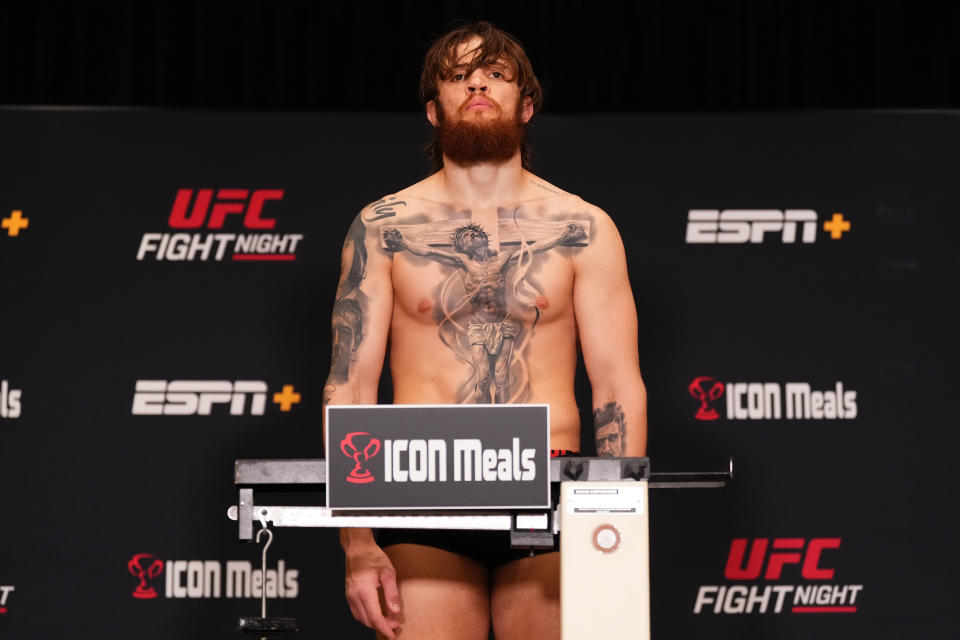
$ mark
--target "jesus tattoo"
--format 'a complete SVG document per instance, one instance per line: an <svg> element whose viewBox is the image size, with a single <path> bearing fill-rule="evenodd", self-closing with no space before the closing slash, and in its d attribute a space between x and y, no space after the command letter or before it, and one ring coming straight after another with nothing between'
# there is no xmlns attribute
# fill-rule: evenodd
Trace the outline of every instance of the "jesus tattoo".
<svg viewBox="0 0 960 640"><path fill-rule="evenodd" d="M460 278L469 306L469 319L466 324L463 338L469 347L469 357L474 367L475 377L472 399L477 403L506 403L511 401L511 367L515 354L515 342L523 328L510 314L507 297L507 273L519 264L522 256L542 253L559 246L581 244L588 238L583 224L571 222L560 225L559 230L526 246L522 241L516 250L495 251L490 247L489 236L479 224L467 224L457 227L450 236L453 252L406 238L398 227L387 227L382 230L382 239L386 249L393 252L405 251L453 268Z"/></svg>

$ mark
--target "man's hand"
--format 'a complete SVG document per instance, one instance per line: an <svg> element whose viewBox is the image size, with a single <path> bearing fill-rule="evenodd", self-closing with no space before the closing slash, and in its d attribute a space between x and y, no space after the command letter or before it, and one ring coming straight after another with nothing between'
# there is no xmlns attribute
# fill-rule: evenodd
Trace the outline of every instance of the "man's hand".
<svg viewBox="0 0 960 640"><path fill-rule="evenodd" d="M408 249L400 231L395 228L388 228L383 230L382 235L387 250L394 251L402 251Z"/></svg>
<svg viewBox="0 0 960 640"><path fill-rule="evenodd" d="M352 550L346 554L346 596L351 612L356 619L365 625L376 630L391 640L396 638L394 631L400 624L399 618L401 609L395 569L386 554L374 543L356 551ZM382 589L384 602L386 606L386 616L382 610L378 589Z"/></svg>
<svg viewBox="0 0 960 640"><path fill-rule="evenodd" d="M561 243L566 244L575 244L584 241L587 237L584 226L582 224L574 223L568 223L567 227L565 230Z"/></svg>

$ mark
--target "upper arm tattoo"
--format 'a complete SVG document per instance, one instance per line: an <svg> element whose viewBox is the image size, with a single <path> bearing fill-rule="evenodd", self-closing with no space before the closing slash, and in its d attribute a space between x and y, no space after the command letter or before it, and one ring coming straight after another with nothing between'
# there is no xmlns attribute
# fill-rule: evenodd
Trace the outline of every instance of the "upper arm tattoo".
<svg viewBox="0 0 960 640"><path fill-rule="evenodd" d="M398 211L406 206L406 202L395 196L389 196L369 204L356 216L349 229L344 244L344 253L350 252L350 264L344 264L332 314L332 338L333 346L330 372L325 390L324 403L329 402L330 393L339 385L349 379L353 357L364 337L365 316L369 313L368 298L361 288L367 276L369 253L367 243L368 225L397 215Z"/></svg>
<svg viewBox="0 0 960 640"><path fill-rule="evenodd" d="M359 214L354 220L348 232L345 244L352 246L352 261L346 276L338 290L338 299L349 294L359 288L366 275L367 252L365 240L366 227Z"/></svg>

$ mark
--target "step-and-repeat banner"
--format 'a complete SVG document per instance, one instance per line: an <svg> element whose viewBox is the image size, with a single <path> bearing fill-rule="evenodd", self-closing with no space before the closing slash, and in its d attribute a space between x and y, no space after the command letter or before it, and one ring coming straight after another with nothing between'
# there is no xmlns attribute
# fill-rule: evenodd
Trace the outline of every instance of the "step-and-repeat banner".
<svg viewBox="0 0 960 640"><path fill-rule="evenodd" d="M260 589L267 588L270 615L302 618L305 638L365 637L343 600L343 558L332 530L278 529L266 577L259 575L259 547L240 542L226 509L236 501L232 473L234 459L322 457L321 394L330 359L330 320L342 240L359 208L424 177L425 118L411 114L230 114L127 110L5 110L0 119L0 638L233 638L237 616L258 614ZM958 562L952 527L956 435L957 278L960 267L960 115L953 113L802 113L798 114L542 116L532 126L538 174L610 212L624 239L640 320L640 357L649 393L650 453L654 471L719 471L734 457L734 480L725 490L654 490L651 499L651 559L654 638L945 637L953 633ZM589 426L590 390L582 372L576 387L586 430ZM390 400L389 380L383 381L380 401Z"/></svg>

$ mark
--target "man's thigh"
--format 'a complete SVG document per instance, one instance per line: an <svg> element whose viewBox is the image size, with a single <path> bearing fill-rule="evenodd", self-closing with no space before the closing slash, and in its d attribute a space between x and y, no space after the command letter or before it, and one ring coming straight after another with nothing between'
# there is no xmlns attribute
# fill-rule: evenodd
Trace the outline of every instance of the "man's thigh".
<svg viewBox="0 0 960 640"><path fill-rule="evenodd" d="M491 611L495 637L499 640L560 640L560 553L553 552L513 561L496 569L493 575L491 597Z"/></svg>
<svg viewBox="0 0 960 640"><path fill-rule="evenodd" d="M487 640L490 616L489 579L486 567L469 558L437 548L414 544L394 544L384 548L396 569L402 609L400 635L403 640Z"/></svg>

